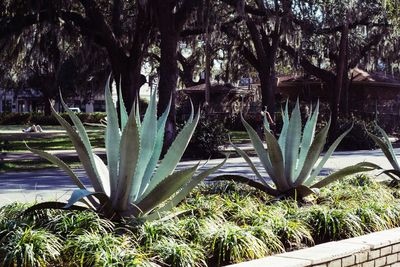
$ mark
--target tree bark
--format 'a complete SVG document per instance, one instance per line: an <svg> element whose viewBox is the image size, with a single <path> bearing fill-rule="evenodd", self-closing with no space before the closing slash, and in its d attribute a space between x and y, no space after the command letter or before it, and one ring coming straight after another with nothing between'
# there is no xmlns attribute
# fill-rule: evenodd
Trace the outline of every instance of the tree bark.
<svg viewBox="0 0 400 267"><path fill-rule="evenodd" d="M158 89L159 96L158 107L158 115L160 116L166 109L171 98L171 109L166 124L164 140L164 152L172 143L176 135L176 120L175 99L178 70L177 63L177 45L179 38L179 32L176 26L175 15L173 12L174 6L170 1L165 1L159 0L157 7L157 11L159 23L159 28L161 36L160 51L161 49L160 72L160 77Z"/></svg>

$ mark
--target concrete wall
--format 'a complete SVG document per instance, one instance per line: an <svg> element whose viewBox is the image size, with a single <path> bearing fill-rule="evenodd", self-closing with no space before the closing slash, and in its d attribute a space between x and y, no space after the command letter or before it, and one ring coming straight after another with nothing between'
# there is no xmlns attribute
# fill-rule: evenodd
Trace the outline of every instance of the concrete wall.
<svg viewBox="0 0 400 267"><path fill-rule="evenodd" d="M396 228L387 231L377 232L358 237L335 242L331 242L319 245L309 248L268 257L261 259L233 265L230 267L304 267L308 266L321 267L377 267L381 266L400 267L400 228Z"/></svg>

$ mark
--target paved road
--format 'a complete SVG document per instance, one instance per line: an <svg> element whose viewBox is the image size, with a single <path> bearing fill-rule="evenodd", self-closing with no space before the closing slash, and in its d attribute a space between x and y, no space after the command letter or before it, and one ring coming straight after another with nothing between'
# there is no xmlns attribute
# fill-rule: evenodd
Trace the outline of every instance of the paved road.
<svg viewBox="0 0 400 267"><path fill-rule="evenodd" d="M30 202L34 201L57 200L66 200L72 190L76 189L76 186L72 183L67 175L62 170L47 169L38 171L26 172L14 172L0 173L0 206L15 201L25 201ZM380 150L373 150L370 151L337 152L329 159L322 172L324 175L334 170L364 161L369 161L380 165L384 168L390 168L390 165ZM241 158L231 158L227 164L214 175L229 174L240 174L255 177L247 165ZM188 161L178 164L179 169L191 166L199 161ZM83 179L84 183L89 184L83 170L79 169L75 171ZM211 166L218 164L221 160L209 160L208 165ZM262 167L255 157L253 160L258 167ZM400 155L400 148L398 148L395 153ZM265 171L260 173L266 175Z"/></svg>

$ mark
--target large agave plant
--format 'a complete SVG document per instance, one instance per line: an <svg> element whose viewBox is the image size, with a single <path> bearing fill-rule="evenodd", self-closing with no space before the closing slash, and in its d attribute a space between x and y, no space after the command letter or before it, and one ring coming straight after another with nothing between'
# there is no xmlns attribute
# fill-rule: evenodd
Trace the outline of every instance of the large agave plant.
<svg viewBox="0 0 400 267"><path fill-rule="evenodd" d="M88 190L74 172L60 159L48 153L32 148L28 148L33 152L57 165L67 173L79 188L73 192L65 208L71 207L78 201L82 201L92 208L108 217L119 216L132 216L147 219L155 218L174 207L202 180L224 164L224 162L193 177L197 169L198 165L182 170L174 171L184 152L199 120L200 112L194 117L193 105L191 114L185 126L178 135L161 162L157 166L163 145L164 130L170 107L157 119L156 96L154 91L142 122L139 113L137 104L128 116L123 100L119 98L120 120L119 124L117 109L113 102L108 80L105 90L107 121L105 137L105 143L108 166L93 152L87 133L82 123L73 111L68 109L63 100L61 102L75 126L76 130L52 108L52 113L67 132L76 150L80 160L93 187L94 192ZM163 206L159 207L162 202L166 202Z"/></svg>
<svg viewBox="0 0 400 267"><path fill-rule="evenodd" d="M387 175L392 179L393 183L393 185L398 183L399 181L400 183L400 166L395 153L392 145L386 132L380 127L376 124L376 127L382 136L382 138L379 137L369 132L368 133L368 134L381 149L384 154L390 163L392 165L393 169L383 171L382 173Z"/></svg>
<svg viewBox="0 0 400 267"><path fill-rule="evenodd" d="M251 179L246 177L233 175L216 177L215 180L233 180L239 182L248 184L264 191L274 196L294 196L303 197L328 184L345 176L359 172L370 171L379 167L376 165L368 162L364 162L344 168L325 177L325 178L317 182L317 178L324 165L341 141L351 129L349 129L340 136L330 147L317 165L317 162L325 145L330 125L330 121L316 136L315 132L319 110L319 102L313 113L308 119L302 132L301 116L298 100L290 118L289 119L288 102L284 111L282 111L283 117L283 127L278 140L271 134L269 125L265 117L264 119L265 137L267 145L267 149L264 148L262 141L258 136L255 130L241 117L242 122L245 127L258 156L269 177L263 177L259 172L247 154L238 147L232 144L237 153L242 156L256 175L256 180Z"/></svg>

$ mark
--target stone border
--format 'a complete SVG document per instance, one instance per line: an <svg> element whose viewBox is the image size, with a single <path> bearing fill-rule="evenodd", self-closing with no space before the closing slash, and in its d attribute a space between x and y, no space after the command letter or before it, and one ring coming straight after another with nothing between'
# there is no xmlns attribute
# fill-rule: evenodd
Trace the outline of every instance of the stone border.
<svg viewBox="0 0 400 267"><path fill-rule="evenodd" d="M313 247L285 253L243 263L232 265L229 267L307 267L311 266L316 267L377 267L381 266L400 267L400 228L394 228L394 229L373 233L362 236L339 241L325 243Z"/></svg>

